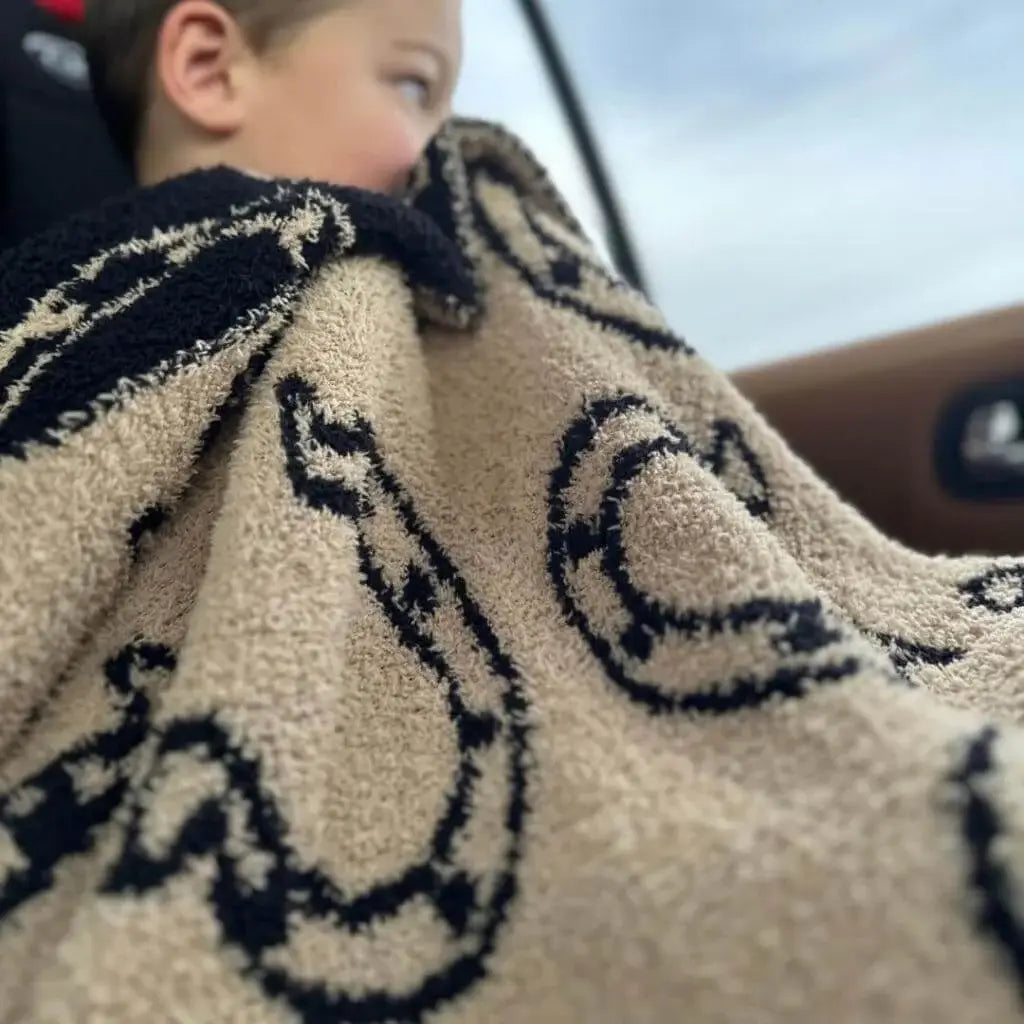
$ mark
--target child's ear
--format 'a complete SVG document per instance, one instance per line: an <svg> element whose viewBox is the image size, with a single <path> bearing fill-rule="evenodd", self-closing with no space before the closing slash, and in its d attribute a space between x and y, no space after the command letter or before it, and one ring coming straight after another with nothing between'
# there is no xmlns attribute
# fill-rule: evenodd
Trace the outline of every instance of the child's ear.
<svg viewBox="0 0 1024 1024"><path fill-rule="evenodd" d="M155 57L156 85L179 114L202 130L219 135L231 134L240 128L245 118L247 73L251 52L244 33L235 19L214 0L180 0L166 15L158 35Z"/></svg>

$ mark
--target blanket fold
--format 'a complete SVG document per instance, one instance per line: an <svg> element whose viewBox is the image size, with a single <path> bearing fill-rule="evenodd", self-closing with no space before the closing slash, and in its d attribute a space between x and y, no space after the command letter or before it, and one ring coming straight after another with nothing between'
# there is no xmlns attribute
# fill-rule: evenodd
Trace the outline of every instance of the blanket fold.
<svg viewBox="0 0 1024 1024"><path fill-rule="evenodd" d="M1014 560L924 558L885 539L818 480L727 381L669 329L656 309L607 270L542 170L516 139L482 122L453 121L424 158L407 203L310 183L264 181L220 168L119 197L0 259L0 1024L173 1022L752 1022L1016 1021L1024 1006L1024 564Z"/></svg>

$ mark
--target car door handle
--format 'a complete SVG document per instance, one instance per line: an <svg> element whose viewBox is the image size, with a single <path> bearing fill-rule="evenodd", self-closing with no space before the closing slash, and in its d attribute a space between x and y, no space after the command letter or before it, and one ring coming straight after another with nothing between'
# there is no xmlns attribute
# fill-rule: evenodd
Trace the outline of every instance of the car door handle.
<svg viewBox="0 0 1024 1024"><path fill-rule="evenodd" d="M963 500L982 501L1024 498L1024 378L976 386L957 396L944 410L936 432L935 463L939 478L948 493Z"/></svg>

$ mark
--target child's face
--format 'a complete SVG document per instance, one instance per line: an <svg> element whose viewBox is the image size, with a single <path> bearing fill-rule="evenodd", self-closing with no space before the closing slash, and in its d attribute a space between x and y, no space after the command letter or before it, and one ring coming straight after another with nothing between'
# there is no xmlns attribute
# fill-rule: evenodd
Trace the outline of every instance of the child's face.
<svg viewBox="0 0 1024 1024"><path fill-rule="evenodd" d="M460 0L349 0L335 11L309 21L295 36L257 61L250 106L245 119L243 147L253 170L275 176L314 179L386 192L400 190L427 143L448 116L461 60Z"/></svg>

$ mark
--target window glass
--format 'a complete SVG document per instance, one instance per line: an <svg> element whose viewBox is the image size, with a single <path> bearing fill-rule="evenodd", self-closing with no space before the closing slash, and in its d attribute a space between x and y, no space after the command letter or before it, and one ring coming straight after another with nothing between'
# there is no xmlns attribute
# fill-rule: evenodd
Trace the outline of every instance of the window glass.
<svg viewBox="0 0 1024 1024"><path fill-rule="evenodd" d="M675 327L716 363L730 369L1017 302L1024 296L1024 139L1019 100L1024 93L1024 3L1014 0L633 0L628 4L573 0L547 0L546 5L587 106L655 296ZM530 40L504 50L505 38L523 32L510 0L467 0L469 61L488 65L489 84L468 77L465 98L482 113L505 118L554 165L562 182L580 176L535 55L530 61Z"/></svg>
<svg viewBox="0 0 1024 1024"><path fill-rule="evenodd" d="M550 82L538 49L520 9L519 0L464 0L465 59L455 103L456 112L500 122L522 139L546 167L593 241L608 256L602 236L603 222L599 207L577 152L566 118Z"/></svg>

